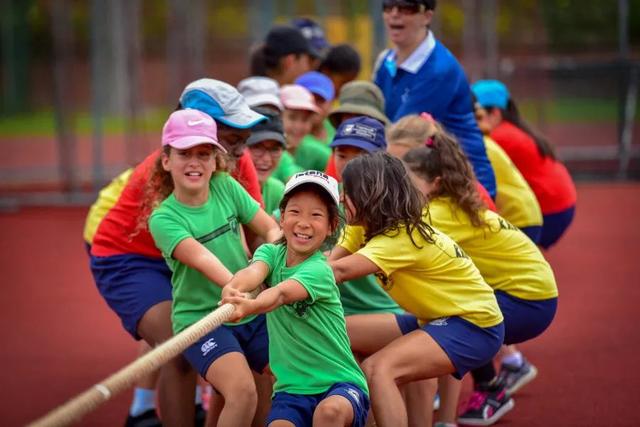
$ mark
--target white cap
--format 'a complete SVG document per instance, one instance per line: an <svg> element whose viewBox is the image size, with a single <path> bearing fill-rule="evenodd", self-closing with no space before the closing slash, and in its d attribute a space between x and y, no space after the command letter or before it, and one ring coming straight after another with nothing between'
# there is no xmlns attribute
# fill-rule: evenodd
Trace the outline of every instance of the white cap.
<svg viewBox="0 0 640 427"><path fill-rule="evenodd" d="M180 97L180 102L183 108L189 108L196 109L208 114L215 119L228 126L239 129L249 129L259 122L266 120L266 117L252 110L247 104L245 100L235 87L221 81L207 78L203 78L190 83L183 91Z"/></svg>
<svg viewBox="0 0 640 427"><path fill-rule="evenodd" d="M323 188L331 197L338 206L340 202L339 190L337 181L332 177L322 172L314 170L310 170L298 173L291 177L286 184L284 192L285 196L287 194L295 188L305 183L315 184Z"/></svg>
<svg viewBox="0 0 640 427"><path fill-rule="evenodd" d="M284 108L279 96L279 86L276 80L266 77L254 76L246 78L239 82L237 88L251 108L268 105L276 107L281 112Z"/></svg>

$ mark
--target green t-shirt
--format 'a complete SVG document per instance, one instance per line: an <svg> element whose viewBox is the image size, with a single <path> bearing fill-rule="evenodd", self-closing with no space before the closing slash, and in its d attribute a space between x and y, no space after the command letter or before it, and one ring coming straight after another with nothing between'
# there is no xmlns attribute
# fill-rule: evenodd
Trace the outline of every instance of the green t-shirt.
<svg viewBox="0 0 640 427"><path fill-rule="evenodd" d="M283 183L274 177L270 176L264 183L262 186L262 195L265 207L265 211L270 215L274 216L274 211L279 211L279 205L283 197L285 187Z"/></svg>
<svg viewBox="0 0 640 427"><path fill-rule="evenodd" d="M325 120L323 124L326 132L326 139L319 139L311 134L306 135L301 141L300 145L295 152L295 162L305 170L312 170L325 171L329 159L333 151L329 146L335 135L335 130L329 121Z"/></svg>
<svg viewBox="0 0 640 427"><path fill-rule="evenodd" d="M242 244L240 226L251 221L259 209L259 205L232 177L225 173L217 173L211 178L209 198L203 205L195 207L185 205L177 201L172 193L153 213L149 220L149 228L157 246L161 250L166 261L172 272L173 297L172 318L174 333L178 333L217 308L221 293L221 287L210 282L202 273L185 265L172 257L173 251L180 242L187 238L192 237L202 244L210 251L233 273L247 266L248 260ZM245 318L241 323L247 323L252 318Z"/></svg>
<svg viewBox="0 0 640 427"><path fill-rule="evenodd" d="M296 163L293 156L287 151L284 151L276 168L272 173L271 176L279 180L284 184L296 173L304 171L304 169L298 165Z"/></svg>
<svg viewBox="0 0 640 427"><path fill-rule="evenodd" d="M287 245L264 244L257 249L252 262L263 262L269 267L269 274L264 282L270 287L276 286L287 279L295 280L303 286L309 294L309 299L278 307L267 314L267 325L269 337L269 353L270 367L276 378L274 393L281 392L306 395L323 393L336 383L343 382L352 383L368 393L365 376L359 367L352 354L346 328L343 311L333 273L324 256L318 251L300 264L290 267L286 266Z"/></svg>

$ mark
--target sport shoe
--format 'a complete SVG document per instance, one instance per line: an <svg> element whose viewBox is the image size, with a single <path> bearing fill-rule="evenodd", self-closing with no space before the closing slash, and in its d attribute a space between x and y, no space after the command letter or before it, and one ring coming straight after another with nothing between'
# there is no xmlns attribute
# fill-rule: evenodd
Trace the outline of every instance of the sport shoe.
<svg viewBox="0 0 640 427"><path fill-rule="evenodd" d="M125 425L125 427L162 427L162 424L156 413L155 409L150 409L137 416L128 415Z"/></svg>
<svg viewBox="0 0 640 427"><path fill-rule="evenodd" d="M522 366L518 367L502 363L498 377L498 384L502 385L506 390L508 396L515 394L518 390L531 381L537 376L537 370L535 366L531 364L524 358Z"/></svg>
<svg viewBox="0 0 640 427"><path fill-rule="evenodd" d="M501 388L496 391L488 391L484 390L480 387L474 391L463 414L459 416L457 422L463 425L488 426L493 424L499 420L502 416L514 407L514 402L512 398L507 397L505 390Z"/></svg>

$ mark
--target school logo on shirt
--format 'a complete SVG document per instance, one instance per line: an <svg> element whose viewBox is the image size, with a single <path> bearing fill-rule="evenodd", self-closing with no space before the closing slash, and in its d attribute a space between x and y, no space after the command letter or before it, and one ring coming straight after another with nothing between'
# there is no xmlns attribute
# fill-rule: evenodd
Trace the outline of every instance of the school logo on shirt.
<svg viewBox="0 0 640 427"><path fill-rule="evenodd" d="M390 291L393 287L393 281L387 276L383 273L382 272L379 272L375 273L375 276L385 291Z"/></svg>
<svg viewBox="0 0 640 427"><path fill-rule="evenodd" d="M221 226L209 233L196 239L199 243L204 244L221 236L228 232L232 232L235 234L239 234L239 222L237 217L233 216L227 218L227 224Z"/></svg>
<svg viewBox="0 0 640 427"><path fill-rule="evenodd" d="M519 229L513 225L503 218L498 218L498 222L501 229L506 230L518 231Z"/></svg>
<svg viewBox="0 0 640 427"><path fill-rule="evenodd" d="M452 258L460 258L469 259L469 257L458 244L452 241L448 242L444 239L443 239L438 235L434 234L435 245L447 255Z"/></svg>
<svg viewBox="0 0 640 427"><path fill-rule="evenodd" d="M211 338L203 343L201 347L202 356L205 356L219 345L213 340L215 339Z"/></svg>
<svg viewBox="0 0 640 427"><path fill-rule="evenodd" d="M308 312L309 308L311 305L306 301L298 301L294 303L289 305L293 309L295 313L298 317L303 318L307 317Z"/></svg>

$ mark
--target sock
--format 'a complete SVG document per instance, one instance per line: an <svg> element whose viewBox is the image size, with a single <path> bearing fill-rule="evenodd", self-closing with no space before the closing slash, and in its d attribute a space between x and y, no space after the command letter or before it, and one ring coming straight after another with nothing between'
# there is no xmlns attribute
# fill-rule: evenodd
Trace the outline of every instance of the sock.
<svg viewBox="0 0 640 427"><path fill-rule="evenodd" d="M518 352L513 353L506 356L502 359L502 363L505 364L516 367L518 368L522 366L524 361L523 358L522 353L518 351Z"/></svg>
<svg viewBox="0 0 640 427"><path fill-rule="evenodd" d="M133 400L129 412L130 416L138 416L151 409L155 409L155 398L156 394L155 390L152 390L140 388L135 388L134 391Z"/></svg>
<svg viewBox="0 0 640 427"><path fill-rule="evenodd" d="M199 385L197 385L195 391L195 403L196 405L200 405L203 403L202 396L202 387Z"/></svg>

